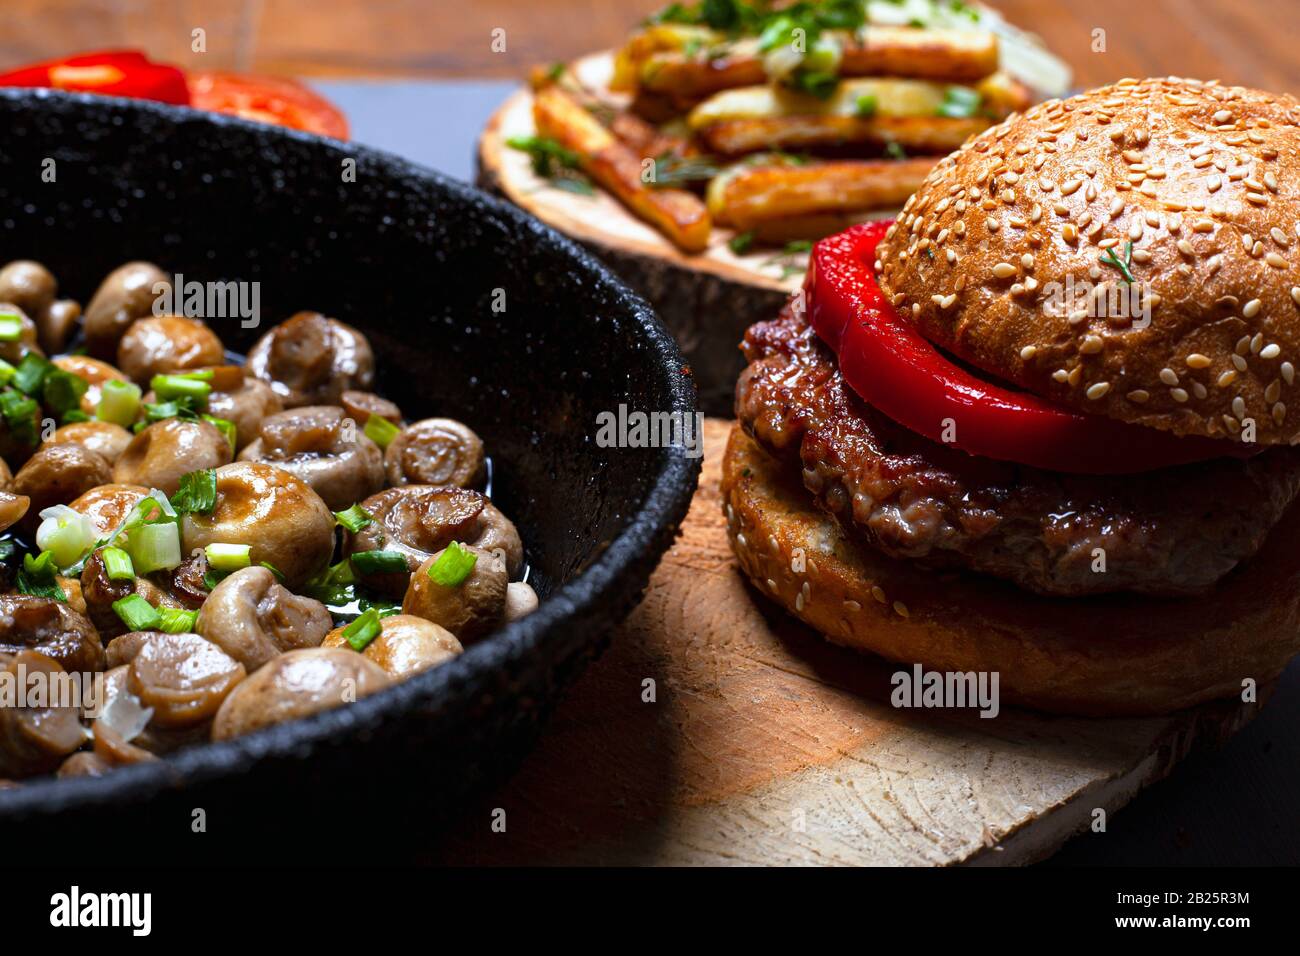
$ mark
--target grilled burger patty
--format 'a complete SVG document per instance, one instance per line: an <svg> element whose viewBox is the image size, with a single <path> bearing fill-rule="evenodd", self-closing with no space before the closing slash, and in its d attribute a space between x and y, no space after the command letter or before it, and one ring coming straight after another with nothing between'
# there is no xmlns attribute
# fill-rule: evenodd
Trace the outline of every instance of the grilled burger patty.
<svg viewBox="0 0 1300 956"><path fill-rule="evenodd" d="M1225 459L1132 475L1098 476L1063 474L974 457L907 431L862 402L845 385L832 352L818 339L805 320L787 309L775 320L753 325L741 346L750 364L737 383L736 412L742 427L771 454L802 466L803 482L819 505L851 533L890 555L938 567L960 567L991 574L1040 593L1069 596L1121 591L1174 595L1201 592L1255 552L1300 490L1300 448L1276 447L1246 461Z"/></svg>

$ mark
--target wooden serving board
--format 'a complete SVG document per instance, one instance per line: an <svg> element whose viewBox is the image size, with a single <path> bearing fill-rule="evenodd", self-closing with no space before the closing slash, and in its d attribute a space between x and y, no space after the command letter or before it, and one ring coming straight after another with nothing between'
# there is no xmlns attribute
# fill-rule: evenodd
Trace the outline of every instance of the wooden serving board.
<svg viewBox="0 0 1300 956"><path fill-rule="evenodd" d="M701 485L679 538L653 577L643 601L557 711L539 746L512 780L469 811L432 853L437 862L476 864L851 864L884 865L1023 864L1049 856L1070 836L1091 826L1097 807L1110 814L1167 773L1195 746L1221 741L1253 718L1259 704L1218 703L1167 717L1102 720L1051 716L1007 709L991 720L966 712L897 710L889 705L890 676L899 666L835 647L761 598L738 573L726 537L719 487L720 461L730 422L709 419ZM504 833L492 828L495 811L504 811ZM655 700L645 700L652 680Z"/></svg>
<svg viewBox="0 0 1300 956"><path fill-rule="evenodd" d="M774 314L802 282L807 253L786 254L778 249L761 249L739 256L727 246L735 232L715 226L707 250L697 255L682 254L662 234L627 211L616 199L601 189L591 196L560 190L533 173L529 156L506 145L510 137L534 135L531 90L521 88L499 108L481 134L477 156L479 185L501 195L549 225L585 245L650 302L676 338L693 369L706 410L721 413L730 412L730 394L742 365L737 345L749 323ZM613 53L608 51L581 58L569 66L576 79L589 90L606 90L613 70ZM612 103L619 97L607 93Z"/></svg>

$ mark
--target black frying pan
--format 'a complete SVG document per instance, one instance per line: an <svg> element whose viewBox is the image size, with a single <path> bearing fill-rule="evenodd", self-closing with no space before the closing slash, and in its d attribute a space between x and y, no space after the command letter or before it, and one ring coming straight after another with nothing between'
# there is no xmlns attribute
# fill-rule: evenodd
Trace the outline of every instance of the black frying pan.
<svg viewBox="0 0 1300 956"><path fill-rule="evenodd" d="M378 388L414 418L437 414L463 419L481 434L494 461L494 499L519 526L542 603L538 612L471 647L458 660L349 706L218 745L193 746L157 763L135 765L99 779L40 780L0 794L0 838L10 854L21 844L121 863L144 857L276 859L402 856L415 850L462 794L503 774L526 749L560 692L605 643L612 628L634 603L685 514L700 468L681 448L603 448L596 445L596 415L619 407L693 415L697 393L677 348L648 307L573 243L514 209L461 184L377 151L185 109L26 89L0 92L0 263L30 257L44 262L60 280L60 294L85 302L105 273L128 259L145 258L189 279L259 281L264 324L304 309L322 310L364 330L377 354ZM234 319L214 324L228 347L243 352L267 327L246 330ZM192 834L196 808L205 813L208 834ZM356 160L356 182L343 181L348 159Z"/></svg>

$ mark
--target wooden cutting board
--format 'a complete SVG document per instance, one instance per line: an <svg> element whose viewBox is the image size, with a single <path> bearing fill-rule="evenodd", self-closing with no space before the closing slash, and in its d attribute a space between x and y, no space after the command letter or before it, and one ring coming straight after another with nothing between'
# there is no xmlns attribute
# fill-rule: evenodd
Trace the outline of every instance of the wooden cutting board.
<svg viewBox="0 0 1300 956"><path fill-rule="evenodd" d="M992 720L968 712L900 711L889 706L890 676L899 666L835 647L760 598L738 573L727 542L717 483L729 421L707 421L704 475L681 534L655 574L641 604L560 707L539 745L512 780L469 811L432 854L433 861L475 864L845 864L890 865L1023 864L1047 857L1073 834L1092 826L1097 809L1113 814L1142 788L1162 778L1196 745L1219 742L1252 719L1259 705L1219 703L1168 717L1106 720L1060 717L1004 709Z"/></svg>

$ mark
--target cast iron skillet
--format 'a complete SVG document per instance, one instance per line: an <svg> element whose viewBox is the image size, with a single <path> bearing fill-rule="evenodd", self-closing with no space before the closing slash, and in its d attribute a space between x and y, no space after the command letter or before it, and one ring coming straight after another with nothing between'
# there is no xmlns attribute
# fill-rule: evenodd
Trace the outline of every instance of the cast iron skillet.
<svg viewBox="0 0 1300 956"><path fill-rule="evenodd" d="M401 855L412 850L461 795L505 774L530 744L542 718L635 602L685 514L700 468L681 448L605 449L595 445L597 413L627 407L694 415L697 392L676 346L649 308L571 241L503 203L452 180L375 150L184 109L78 95L0 90L0 263L23 257L43 261L60 280L60 294L85 302L103 275L128 259L145 258L189 279L260 281L263 328L242 329L238 319L211 320L228 347L243 352L268 325L302 309L317 309L363 329L377 352L377 388L415 418L441 413L466 421L481 434L494 461L494 500L519 526L542 603L538 612L471 647L457 660L347 707L92 779L45 780L0 793L0 844L78 847L109 863L115 842L132 855L200 858L273 854L273 858Z"/></svg>

